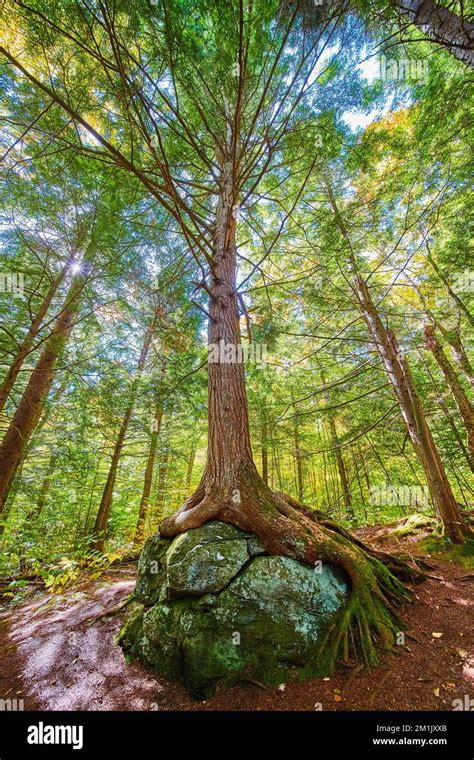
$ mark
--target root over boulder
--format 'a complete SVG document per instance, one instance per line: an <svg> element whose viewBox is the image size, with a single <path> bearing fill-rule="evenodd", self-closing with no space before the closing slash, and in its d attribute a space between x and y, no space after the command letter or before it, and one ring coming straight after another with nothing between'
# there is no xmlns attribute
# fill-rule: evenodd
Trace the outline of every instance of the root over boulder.
<svg viewBox="0 0 474 760"><path fill-rule="evenodd" d="M191 530L172 540L156 537L148 540L140 560L136 596L140 604L120 635L120 642L126 653L136 657L148 667L170 679L182 681L191 695L199 700L210 696L218 687L245 680L273 686L294 678L299 680L329 673L331 669L326 656L324 643L339 613L346 608L350 595L350 581L345 572L326 563L314 568L286 557L267 555L261 542L252 535L219 521L212 521L199 528Z"/></svg>
<svg viewBox="0 0 474 760"><path fill-rule="evenodd" d="M300 506L289 497L272 492L259 476L252 463L240 468L237 487L215 493L202 486L175 516L162 523L159 536L149 539L140 558L137 597L142 606L121 634L120 641L125 650L170 679L181 679L195 696L212 693L218 684L248 679L271 685L294 677L301 678L330 673L338 660L361 660L369 667L377 663L380 649L392 649L402 628L397 612L399 605L411 598L411 592L398 578L413 580L420 576L419 570L396 558L366 546L339 526Z"/></svg>

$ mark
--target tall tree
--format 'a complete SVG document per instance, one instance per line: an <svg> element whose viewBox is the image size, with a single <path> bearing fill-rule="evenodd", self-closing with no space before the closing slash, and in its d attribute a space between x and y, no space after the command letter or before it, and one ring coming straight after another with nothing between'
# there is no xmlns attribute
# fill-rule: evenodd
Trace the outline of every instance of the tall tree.
<svg viewBox="0 0 474 760"><path fill-rule="evenodd" d="M469 530L464 524L438 451L426 419L423 407L416 388L410 368L393 331L386 328L379 314L366 282L361 275L357 257L345 222L341 213L331 185L323 180L329 203L333 212L335 221L342 237L346 248L354 295L392 387L413 446L423 468L433 505L443 523L446 534L453 541L462 543Z"/></svg>
<svg viewBox="0 0 474 760"><path fill-rule="evenodd" d="M81 1L60 4L51 12L38 5L9 4L36 53L34 64L16 43L1 48L16 77L26 79L55 114L55 139L98 161L112 163L133 177L168 212L173 231L178 230L189 258L199 274L195 306L208 318L208 455L199 486L176 514L163 521L159 531L168 537L217 518L258 534L268 551L311 563L322 561L339 564L348 572L352 585L351 599L327 652L330 659L347 654L351 645L370 662L376 661L375 640L390 644L398 627L392 608L409 595L381 559L400 574L411 575L406 565L362 545L334 523L320 520L288 496L274 493L258 474L252 455L240 318L249 313L241 290L274 252L321 159L307 148L330 110L322 97L320 109L312 96L319 87L330 86L336 67L322 63L322 52L341 35L338 17L323 23L317 33L307 31L299 19L298 7L277 26L274 22L277 3L269 0L185 3L174 1L151 7L141 2L116 14L114 5L102 1L97 7ZM255 231L260 221L255 205L269 203L277 223L271 230ZM252 258L246 257L245 240L250 237ZM51 122L47 114L41 129L47 129ZM403 364L405 388L410 378ZM452 519L452 533L456 534L456 519ZM144 45L136 45L137 33ZM462 539L459 525L456 537Z"/></svg>
<svg viewBox="0 0 474 760"><path fill-rule="evenodd" d="M120 460L133 411L138 387L148 356L152 339L156 326L157 312L146 329L144 338L131 386L125 411L123 415L113 450L111 461L93 529L91 546L95 551L103 552L107 534L107 527L111 508L114 489Z"/></svg>
<svg viewBox="0 0 474 760"><path fill-rule="evenodd" d="M20 463L23 449L28 443L33 431L41 416L44 404L50 390L54 377L57 363L61 356L71 333L80 304L80 297L91 273L94 249L90 247L81 261L81 270L71 280L64 302L51 330L50 336L46 341L0 447L0 513L4 509L14 476Z"/></svg>

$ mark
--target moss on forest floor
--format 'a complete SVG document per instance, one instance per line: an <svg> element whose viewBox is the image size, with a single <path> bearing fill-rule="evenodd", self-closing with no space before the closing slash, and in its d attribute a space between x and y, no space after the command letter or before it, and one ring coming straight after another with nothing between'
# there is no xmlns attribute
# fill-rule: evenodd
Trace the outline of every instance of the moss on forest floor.
<svg viewBox="0 0 474 760"><path fill-rule="evenodd" d="M419 541L416 547L419 552L425 554L429 557L434 554L438 560L442 560L446 562L459 564L467 570L474 570L474 540L470 539L466 540L462 545L454 544L450 541L442 537L431 535Z"/></svg>

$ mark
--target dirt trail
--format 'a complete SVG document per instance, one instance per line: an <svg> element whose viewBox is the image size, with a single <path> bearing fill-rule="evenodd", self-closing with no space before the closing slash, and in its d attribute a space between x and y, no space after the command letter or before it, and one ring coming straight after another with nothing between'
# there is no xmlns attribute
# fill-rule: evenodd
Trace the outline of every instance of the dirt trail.
<svg viewBox="0 0 474 760"><path fill-rule="evenodd" d="M135 567L109 572L106 577L57 596L38 591L24 603L10 608L0 616L0 697L24 699L25 709L64 710L438 710L453 710L453 700L474 698L474 592L472 578L459 565L438 563L431 573L438 576L414 587L417 600L402 611L408 634L399 654L388 655L371 674L343 666L328 680L319 679L269 690L250 684L240 684L203 703L192 701L181 688L126 662L119 647L114 644L114 637L126 614L126 609L111 617L104 616L134 589Z"/></svg>

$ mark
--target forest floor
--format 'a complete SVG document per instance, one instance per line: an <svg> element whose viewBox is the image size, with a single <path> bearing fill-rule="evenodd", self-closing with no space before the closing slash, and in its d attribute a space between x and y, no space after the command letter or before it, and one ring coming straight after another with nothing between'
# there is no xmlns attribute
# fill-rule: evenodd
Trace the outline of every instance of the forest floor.
<svg viewBox="0 0 474 760"><path fill-rule="evenodd" d="M407 627L405 645L400 646L400 652L383 657L380 665L369 674L357 666L340 666L332 677L267 689L251 684L240 684L220 692L204 703L191 700L182 687L145 672L137 665L128 663L113 639L126 616L127 608L108 615L134 588L136 568L133 564L111 569L97 581L85 583L55 596L36 589L20 604L3 606L0 616L0 695L4 698L23 699L26 710L294 710L298 711L329 710L452 710L454 700L474 696L474 576L461 565L428 555L432 567L428 580L414 586L415 601L404 608L402 615ZM396 547L410 550L411 536L387 539L386 528L371 527L357 533L362 539L389 550Z"/></svg>

